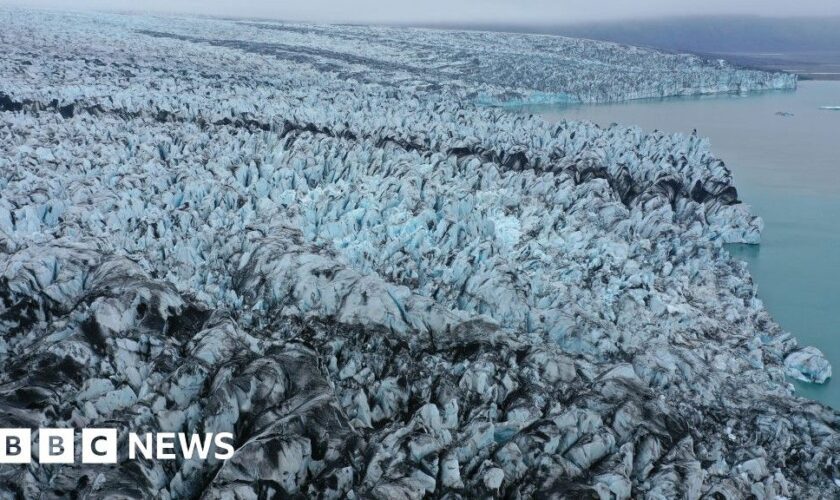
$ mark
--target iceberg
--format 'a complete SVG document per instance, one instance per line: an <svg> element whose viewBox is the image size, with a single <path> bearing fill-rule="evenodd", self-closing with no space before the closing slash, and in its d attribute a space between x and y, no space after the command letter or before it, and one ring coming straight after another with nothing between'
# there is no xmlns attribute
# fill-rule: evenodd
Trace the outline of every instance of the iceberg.
<svg viewBox="0 0 840 500"><path fill-rule="evenodd" d="M826 382L832 376L832 370L831 366L820 350L812 346L808 346L802 349L792 352L784 360L786 374L789 376L805 382L811 382L821 384Z"/></svg>

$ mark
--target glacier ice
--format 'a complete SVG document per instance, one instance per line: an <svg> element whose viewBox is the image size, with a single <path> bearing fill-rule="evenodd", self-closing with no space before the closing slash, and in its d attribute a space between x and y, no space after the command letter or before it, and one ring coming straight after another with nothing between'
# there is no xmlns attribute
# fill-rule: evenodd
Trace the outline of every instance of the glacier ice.
<svg viewBox="0 0 840 500"><path fill-rule="evenodd" d="M806 346L805 348L792 352L786 357L784 361L786 373L791 377L807 382L823 383L832 376L832 371L831 366L820 350L812 346Z"/></svg>
<svg viewBox="0 0 840 500"><path fill-rule="evenodd" d="M117 427L123 440L128 431L234 432L237 450L232 460L131 461L122 456L117 466L34 466L0 468L1 495L155 498L255 498L291 495L362 498L468 497L473 495L581 497L835 497L840 476L840 417L834 410L796 397L784 376L799 373L819 382L831 367L775 324L757 296L745 265L729 257L723 242L758 242L763 223L739 199L729 170L700 137L578 122L549 123L502 109L506 104L564 99L584 102L790 87L794 77L735 68L695 58L591 41L521 35L140 16L67 14L0 8L3 71L0 84L0 427Z"/></svg>

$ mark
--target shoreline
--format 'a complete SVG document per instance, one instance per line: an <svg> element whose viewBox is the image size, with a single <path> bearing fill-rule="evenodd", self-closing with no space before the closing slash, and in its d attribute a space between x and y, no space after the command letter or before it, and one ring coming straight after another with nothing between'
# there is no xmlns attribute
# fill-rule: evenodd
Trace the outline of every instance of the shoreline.
<svg viewBox="0 0 840 500"><path fill-rule="evenodd" d="M712 151L721 156L732 169L741 200L751 205L766 224L759 245L729 247L733 256L750 264L750 273L758 288L758 296L764 300L772 316L804 345L817 345L836 369L840 364L839 354L830 336L832 316L821 311L835 310L831 300L834 292L818 279L824 275L833 276L838 264L828 251L837 229L829 221L837 217L812 219L808 213L840 214L840 205L836 201L839 187L832 173L830 155L826 150L832 125L838 122L824 107L840 95L840 88L836 82L805 80L796 92L755 93L736 97L720 96L704 99L682 98L615 104L546 107L526 110L552 120L587 120L602 126L612 122L637 124L645 131L656 129L670 133L685 133L695 128L710 140ZM840 409L836 376L823 385L794 383L800 396L807 397ZM812 167L806 175L789 174L783 166L804 160ZM818 263L822 270L803 264L803 260ZM787 117L773 117L779 111L791 111ZM819 228L806 233L804 228L813 226ZM818 286L821 293L811 293L811 288Z"/></svg>

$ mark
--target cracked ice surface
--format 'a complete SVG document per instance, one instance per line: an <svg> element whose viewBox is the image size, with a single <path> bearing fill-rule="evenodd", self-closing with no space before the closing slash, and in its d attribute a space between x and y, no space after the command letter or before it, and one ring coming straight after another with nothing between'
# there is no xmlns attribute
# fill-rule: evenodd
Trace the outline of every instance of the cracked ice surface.
<svg viewBox="0 0 840 500"><path fill-rule="evenodd" d="M790 78L599 42L533 36L167 18L75 15L2 10L0 96L0 427L111 426L127 431L234 432L238 450L231 461L127 461L112 469L93 466L5 467L0 472L3 495L76 493L91 496L247 498L294 494L375 498L490 495L630 497L835 497L840 479L838 413L794 396L784 373L821 380L831 372L818 350L800 347L765 312L745 267L722 250L722 242L758 240L762 224L737 197L729 171L701 138L571 122L555 125L475 104L568 96L585 101L792 86Z"/></svg>

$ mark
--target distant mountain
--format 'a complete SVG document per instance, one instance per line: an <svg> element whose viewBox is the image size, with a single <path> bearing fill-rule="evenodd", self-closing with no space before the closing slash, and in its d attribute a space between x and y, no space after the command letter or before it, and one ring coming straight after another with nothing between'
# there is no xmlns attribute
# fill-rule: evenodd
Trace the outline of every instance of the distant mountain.
<svg viewBox="0 0 840 500"><path fill-rule="evenodd" d="M561 25L459 25L458 28L550 34L609 41L670 51L689 52L703 55L722 56L742 65L793 72L812 78L840 78L840 17L814 18L778 18L751 16L704 16Z"/></svg>
<svg viewBox="0 0 840 500"><path fill-rule="evenodd" d="M622 43L693 52L719 53L804 52L829 51L833 52L840 51L840 17L828 18L770 18L750 16L727 17L715 16L665 19L612 23L585 24L553 27L550 32L571 36L613 41Z"/></svg>
<svg viewBox="0 0 840 500"><path fill-rule="evenodd" d="M507 24L438 25L438 27L457 27L471 29L485 29L491 31L504 31L555 34L581 38L589 38L628 44L692 52L722 53L729 52L789 52L840 51L840 17L818 18L777 18L753 16L702 16L580 24L536 25Z"/></svg>

